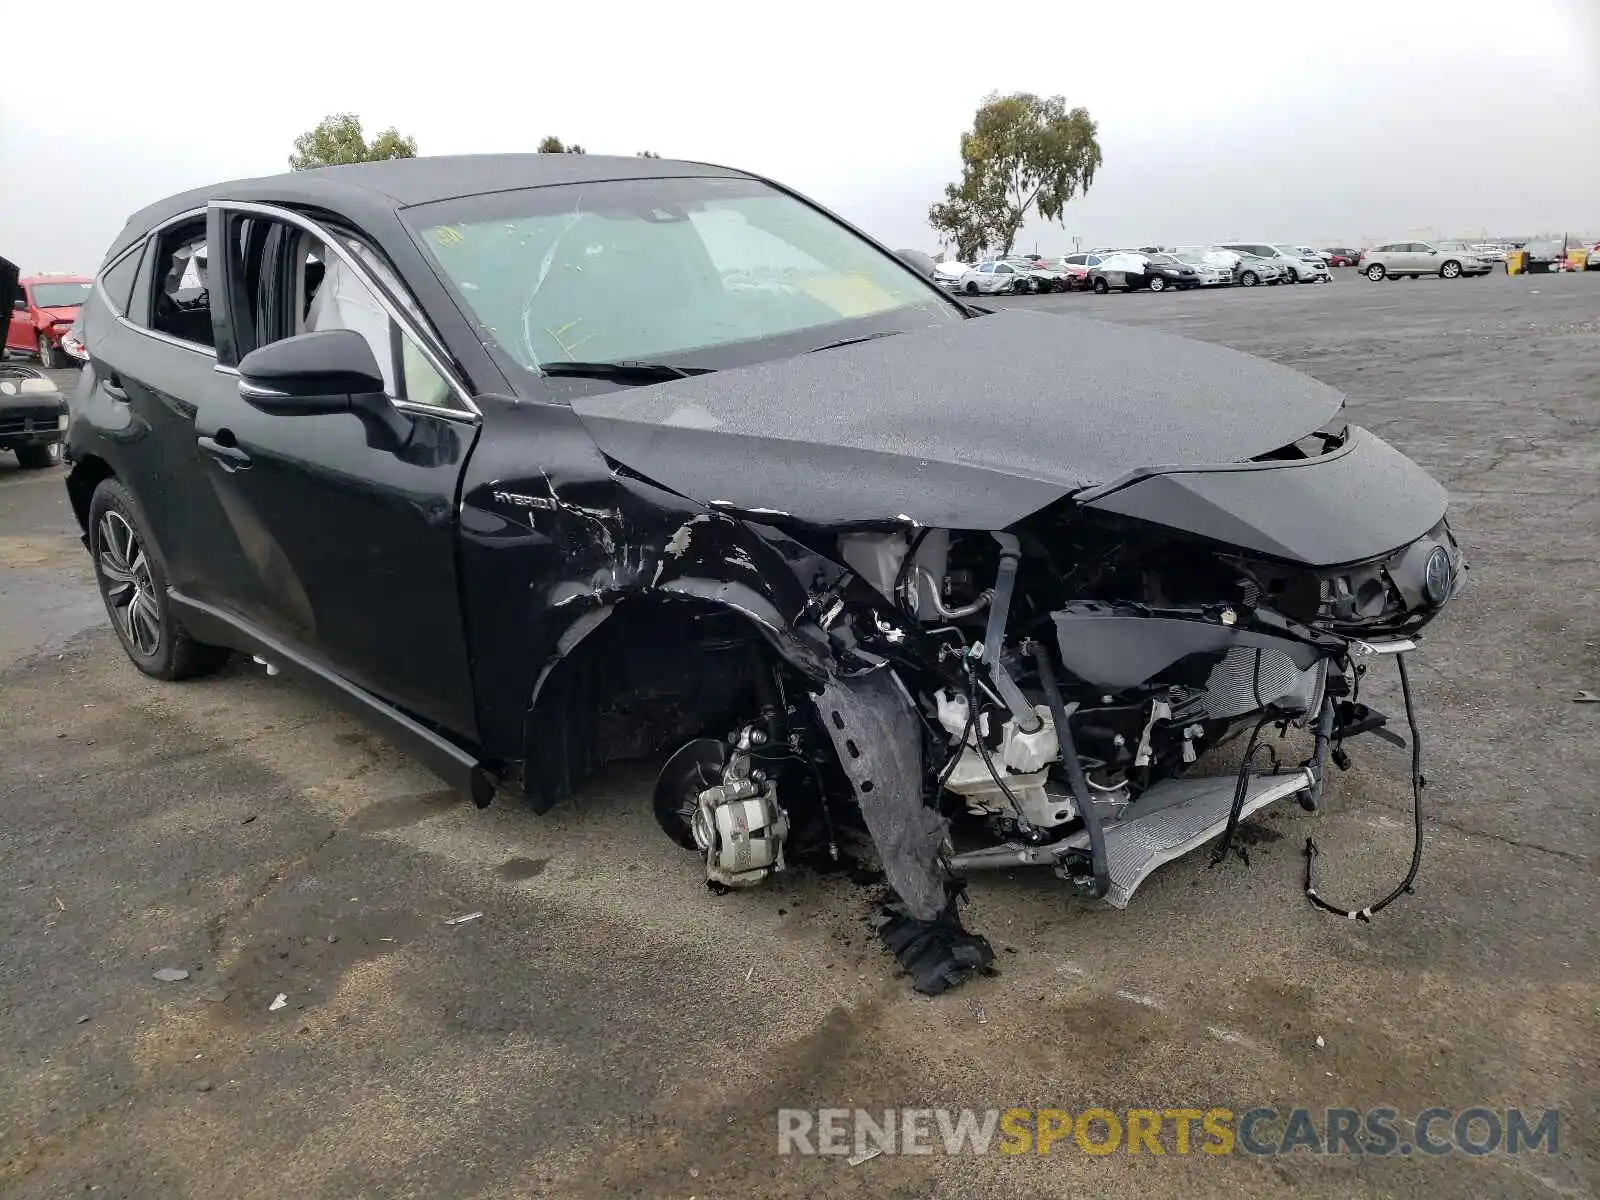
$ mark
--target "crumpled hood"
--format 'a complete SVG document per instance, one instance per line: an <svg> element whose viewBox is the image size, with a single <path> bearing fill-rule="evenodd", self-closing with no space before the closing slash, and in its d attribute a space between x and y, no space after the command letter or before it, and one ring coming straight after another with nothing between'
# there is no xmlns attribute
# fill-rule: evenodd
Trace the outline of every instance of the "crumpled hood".
<svg viewBox="0 0 1600 1200"><path fill-rule="evenodd" d="M654 481L702 503L789 516L822 525L908 519L929 527L1002 529L1067 494L1144 468L1212 465L1243 461L1286 445L1326 423L1342 406L1342 394L1298 372L1228 349L1167 334L1074 317L1012 310L954 324L731 370L577 399L572 407L606 455Z"/></svg>

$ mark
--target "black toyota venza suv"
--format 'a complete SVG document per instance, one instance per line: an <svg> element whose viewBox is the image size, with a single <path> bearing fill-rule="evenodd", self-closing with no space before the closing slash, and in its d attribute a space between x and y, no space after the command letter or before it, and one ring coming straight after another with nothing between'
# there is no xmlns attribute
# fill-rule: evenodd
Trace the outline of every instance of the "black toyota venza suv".
<svg viewBox="0 0 1600 1200"><path fill-rule="evenodd" d="M1329 748L1384 721L1351 694L1362 658L1405 651L1456 589L1460 565L1441 486L1385 441L1343 420L1341 395L1303 375L1217 346L1078 318L974 309L820 206L772 182L727 168L657 159L523 155L386 161L213 185L136 213L108 252L85 319L89 363L72 410L69 489L115 630L137 668L165 679L197 674L242 650L364 712L482 805L510 793L545 811L619 756L664 755L652 806L665 832L694 852L714 889L755 884L788 863L829 861L869 837L894 894L876 915L882 936L924 990L938 991L989 960L988 945L958 920L958 880L981 867L1050 866L1071 887L1121 906L1148 872L1282 798L1317 804ZM1222 740L1291 724L1309 727L1307 759L1208 776L1191 766Z"/></svg>

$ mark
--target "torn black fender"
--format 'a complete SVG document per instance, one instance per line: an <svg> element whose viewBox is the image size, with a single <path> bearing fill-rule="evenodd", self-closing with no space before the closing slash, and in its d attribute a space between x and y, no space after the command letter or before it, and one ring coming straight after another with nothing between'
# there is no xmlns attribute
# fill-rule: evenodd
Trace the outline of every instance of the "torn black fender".
<svg viewBox="0 0 1600 1200"><path fill-rule="evenodd" d="M733 615L800 676L819 687L835 668L828 637L806 611L811 597L801 578L839 569L774 529L757 529L740 518L684 505L624 503L609 510L587 501L586 489L568 489L545 477L547 503L521 506L548 517L529 519L531 527L548 526L550 543L563 547L563 574L548 581L532 581L528 621L533 671L524 676L520 734L524 793L537 810L545 811L605 761L610 748L596 746L598 709L608 701L607 689L595 680L567 679L560 666L598 634L601 638L616 613L640 621L651 606L675 609L677 616L662 618L675 639L691 636L682 613ZM631 500L663 501L663 494L631 478L620 493ZM685 662L681 672L694 674L693 664Z"/></svg>

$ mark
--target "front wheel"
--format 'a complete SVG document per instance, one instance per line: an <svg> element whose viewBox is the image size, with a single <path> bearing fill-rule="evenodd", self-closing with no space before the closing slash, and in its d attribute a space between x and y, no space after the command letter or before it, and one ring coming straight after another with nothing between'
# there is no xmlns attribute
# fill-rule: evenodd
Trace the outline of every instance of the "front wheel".
<svg viewBox="0 0 1600 1200"><path fill-rule="evenodd" d="M1093 281L1092 288L1093 292L1098 295L1106 295L1109 291L1109 285L1104 278L1097 278Z"/></svg>
<svg viewBox="0 0 1600 1200"><path fill-rule="evenodd" d="M964 289L967 295L976 297L979 293L978 285L972 281L968 281L965 285Z"/></svg>
<svg viewBox="0 0 1600 1200"><path fill-rule="evenodd" d="M41 333L37 339L38 356L42 367L46 369L54 369L59 363L58 351L54 342L45 334Z"/></svg>
<svg viewBox="0 0 1600 1200"><path fill-rule="evenodd" d="M56 465L61 461L61 446L59 442L45 445L18 446L15 451L19 467L25 470L47 469Z"/></svg>
<svg viewBox="0 0 1600 1200"><path fill-rule="evenodd" d="M1158 275L1150 279L1148 286L1152 292L1160 292L1165 290L1167 286L1166 280L1162 277Z"/></svg>
<svg viewBox="0 0 1600 1200"><path fill-rule="evenodd" d="M1254 287L1258 285L1260 281L1259 277L1255 271L1246 271L1240 275L1239 283L1245 287Z"/></svg>
<svg viewBox="0 0 1600 1200"><path fill-rule="evenodd" d="M1366 269L1365 273L1369 280L1376 281L1380 281L1385 278L1386 272L1385 268L1380 264L1374 264Z"/></svg>
<svg viewBox="0 0 1600 1200"><path fill-rule="evenodd" d="M108 478L97 487L91 500L88 518L88 544L99 588L113 627L130 660L142 673L162 679L176 680L212 672L227 659L228 650L195 641L178 621L169 601L165 571L142 513L132 495L118 479Z"/></svg>
<svg viewBox="0 0 1600 1200"><path fill-rule="evenodd" d="M1440 272L1441 279L1457 279L1461 274L1461 267L1459 263L1454 261L1448 261L1441 265Z"/></svg>

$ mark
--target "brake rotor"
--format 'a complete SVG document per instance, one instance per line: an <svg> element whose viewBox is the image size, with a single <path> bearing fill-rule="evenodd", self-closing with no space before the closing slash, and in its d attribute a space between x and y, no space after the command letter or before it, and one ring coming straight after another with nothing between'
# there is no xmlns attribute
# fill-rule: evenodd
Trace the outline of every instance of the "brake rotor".
<svg viewBox="0 0 1600 1200"><path fill-rule="evenodd" d="M670 756L659 773L653 797L653 808L658 824L669 837L684 848L704 853L706 848L702 840L696 836L695 827L698 816L698 796L703 790L721 783L728 752L727 744L717 739L702 738L689 741Z"/></svg>

